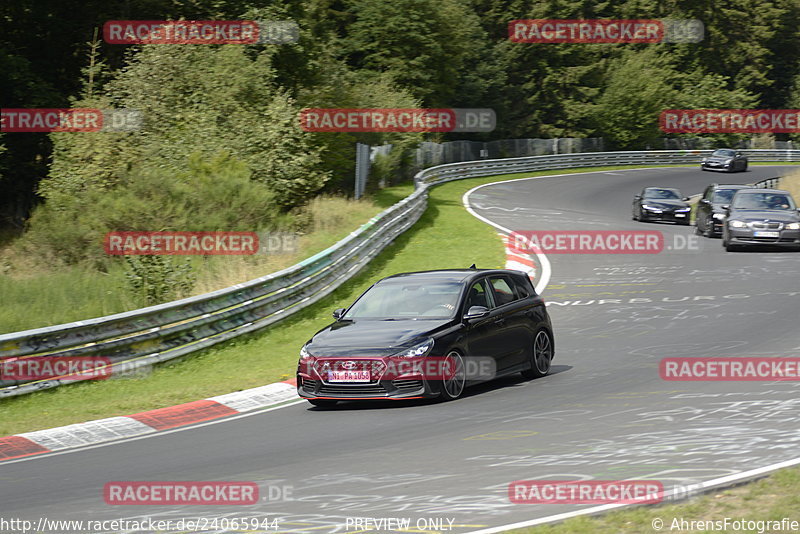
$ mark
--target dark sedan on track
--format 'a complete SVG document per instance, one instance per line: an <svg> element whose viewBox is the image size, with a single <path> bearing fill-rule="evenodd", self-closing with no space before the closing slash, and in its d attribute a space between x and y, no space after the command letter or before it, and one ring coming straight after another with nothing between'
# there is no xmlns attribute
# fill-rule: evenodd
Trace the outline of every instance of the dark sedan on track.
<svg viewBox="0 0 800 534"><path fill-rule="evenodd" d="M748 158L736 150L721 148L713 151L710 156L703 158L700 166L701 170L707 170L731 172L740 171L746 171L748 167Z"/></svg>
<svg viewBox="0 0 800 534"><path fill-rule="evenodd" d="M722 232L723 221L726 215L723 206L730 205L732 199L737 190L753 188L749 185L729 185L711 184L705 190L697 204L696 217L696 233L709 237L714 237L721 236Z"/></svg>
<svg viewBox="0 0 800 534"><path fill-rule="evenodd" d="M690 216L691 208L686 197L682 197L679 190L672 188L649 187L643 189L641 193L634 197L632 209L632 219L639 221L658 221L673 222L686 225L690 224Z"/></svg>
<svg viewBox="0 0 800 534"><path fill-rule="evenodd" d="M767 245L800 250L800 213L790 193L782 190L768 189L742 189L735 194L729 206L725 206L727 216L723 225L723 245L728 252L744 247L762 246Z"/></svg>
<svg viewBox="0 0 800 534"><path fill-rule="evenodd" d="M301 349L297 375L298 394L316 406L331 406L342 400L441 398L451 400L461 396L466 386L499 377L519 373L528 379L548 375L554 353L554 342L551 322L544 304L525 273L511 270L460 269L406 273L387 277L374 284L347 309L336 309L333 314L336 321L318 332Z"/></svg>

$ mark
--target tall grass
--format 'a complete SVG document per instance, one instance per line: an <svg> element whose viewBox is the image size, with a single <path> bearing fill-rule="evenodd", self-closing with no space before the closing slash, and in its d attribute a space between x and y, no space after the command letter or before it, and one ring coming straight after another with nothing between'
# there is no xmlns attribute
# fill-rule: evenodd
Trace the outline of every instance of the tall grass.
<svg viewBox="0 0 800 534"><path fill-rule="evenodd" d="M104 273L87 266L53 266L36 263L21 253L12 240L7 240L0 250L0 333L18 331L107 315L141 307L146 304L128 291L122 262L113 263ZM369 199L356 201L340 197L326 196L316 198L295 217L303 222L294 249L264 255L197 257L191 258L192 269L198 279L191 294L201 294L257 278L290 266L334 244L384 209L383 199L393 194L388 191L375 200ZM409 186L400 186L403 192L410 191ZM176 297L192 296L182 293Z"/></svg>

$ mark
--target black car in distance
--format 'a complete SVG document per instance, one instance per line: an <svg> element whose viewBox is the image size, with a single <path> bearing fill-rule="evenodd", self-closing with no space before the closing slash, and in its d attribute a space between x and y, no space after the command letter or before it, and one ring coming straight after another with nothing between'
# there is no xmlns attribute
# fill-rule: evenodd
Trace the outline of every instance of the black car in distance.
<svg viewBox="0 0 800 534"><path fill-rule="evenodd" d="M751 185L729 185L711 184L704 191L697 205L695 221L696 225L695 232L699 235L703 235L707 237L717 237L722 235L723 221L726 215L723 206L730 204L735 193L741 189L752 189Z"/></svg>
<svg viewBox="0 0 800 534"><path fill-rule="evenodd" d="M748 158L738 151L733 149L722 148L713 151L711 155L703 158L700 166L701 170L709 170L730 172L741 171L746 171L748 167Z"/></svg>
<svg viewBox="0 0 800 534"><path fill-rule="evenodd" d="M796 250L800 249L800 211L789 192L775 189L754 189L741 189L734 196L729 206L724 206L727 215L723 225L723 245L729 252L745 247L769 245Z"/></svg>
<svg viewBox="0 0 800 534"><path fill-rule="evenodd" d="M554 354L553 330L545 305L525 273L509 270L458 269L407 273L387 277L372 285L347 309L336 309L333 314L336 321L319 331L301 348L297 374L298 394L316 406L330 406L344 400L409 399L438 396L446 400L459 398L467 385L516 373L530 379L548 375Z"/></svg>
<svg viewBox="0 0 800 534"><path fill-rule="evenodd" d="M682 197L678 189L671 188L649 187L643 189L641 193L634 197L632 209L632 219L639 221L655 221L672 222L685 225L689 225L691 208L688 202L688 197Z"/></svg>

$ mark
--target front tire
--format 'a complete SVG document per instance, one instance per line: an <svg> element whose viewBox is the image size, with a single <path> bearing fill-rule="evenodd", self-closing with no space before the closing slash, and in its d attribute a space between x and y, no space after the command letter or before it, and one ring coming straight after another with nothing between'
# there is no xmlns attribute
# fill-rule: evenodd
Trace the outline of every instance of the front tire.
<svg viewBox="0 0 800 534"><path fill-rule="evenodd" d="M520 372L524 378L529 379L539 378L545 376L549 373L553 356L553 345L549 335L546 331L540 330L536 335L533 344L531 358L531 369Z"/></svg>
<svg viewBox="0 0 800 534"><path fill-rule="evenodd" d="M722 244L726 251L729 252L733 252L739 249L736 245L731 244L728 238L723 231L723 238Z"/></svg>
<svg viewBox="0 0 800 534"><path fill-rule="evenodd" d="M466 372L463 357L457 351L453 350L445 356L445 369L452 369L452 373L442 377L441 395L444 400L454 400L460 397L463 393L466 383Z"/></svg>

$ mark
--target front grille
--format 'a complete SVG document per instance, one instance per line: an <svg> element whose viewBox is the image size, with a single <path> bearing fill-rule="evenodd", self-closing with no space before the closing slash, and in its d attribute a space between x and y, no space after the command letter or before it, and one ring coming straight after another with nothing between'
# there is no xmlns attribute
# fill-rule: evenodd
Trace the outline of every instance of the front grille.
<svg viewBox="0 0 800 534"><path fill-rule="evenodd" d="M783 229L783 224L778 222L769 222L765 223L761 222L750 222L750 227L755 230L779 230Z"/></svg>
<svg viewBox="0 0 800 534"><path fill-rule="evenodd" d="M309 393L314 393L316 387L317 381L312 379L301 377L301 388L305 391Z"/></svg>
<svg viewBox="0 0 800 534"><path fill-rule="evenodd" d="M338 395L384 395L387 393L385 388L379 383L378 384L358 385L323 384L320 386L319 395L335 394Z"/></svg>
<svg viewBox="0 0 800 534"><path fill-rule="evenodd" d="M415 391L423 387L423 383L421 380L405 379L392 380L392 384L398 391Z"/></svg>

